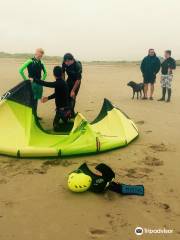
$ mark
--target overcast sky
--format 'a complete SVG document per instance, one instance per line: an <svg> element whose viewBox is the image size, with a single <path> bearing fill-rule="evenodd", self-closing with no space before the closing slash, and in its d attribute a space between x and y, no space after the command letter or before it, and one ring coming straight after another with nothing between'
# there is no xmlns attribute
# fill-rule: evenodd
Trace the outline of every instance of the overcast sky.
<svg viewBox="0 0 180 240"><path fill-rule="evenodd" d="M157 55L163 55L164 49L172 49L175 58L180 58L180 0L27 0L0 0L0 51L13 52L33 52L36 47L43 47L48 55L58 55L62 56L65 52L71 52L78 58L84 60L130 60L141 59L146 53L148 48L155 48Z"/></svg>

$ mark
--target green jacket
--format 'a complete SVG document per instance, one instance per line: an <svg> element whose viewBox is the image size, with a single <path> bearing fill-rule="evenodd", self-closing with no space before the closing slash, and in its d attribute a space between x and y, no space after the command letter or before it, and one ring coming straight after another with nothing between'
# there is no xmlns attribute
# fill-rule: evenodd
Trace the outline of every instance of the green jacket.
<svg viewBox="0 0 180 240"><path fill-rule="evenodd" d="M29 59L23 64L19 70L20 75L21 75L24 80L28 80L29 78L41 80L45 80L47 76L47 73L46 68L43 62L39 60L38 61L35 57L31 59ZM43 92L43 88L42 86L37 84L34 82L32 82L32 88L35 100L36 99L41 99L42 97ZM28 77L26 76L24 72L27 68L28 73ZM43 71L43 75L42 77L42 73Z"/></svg>

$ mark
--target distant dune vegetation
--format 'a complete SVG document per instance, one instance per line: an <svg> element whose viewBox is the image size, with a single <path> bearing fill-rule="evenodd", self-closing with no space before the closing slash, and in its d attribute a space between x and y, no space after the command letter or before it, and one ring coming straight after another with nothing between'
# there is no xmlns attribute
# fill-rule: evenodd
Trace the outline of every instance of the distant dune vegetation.
<svg viewBox="0 0 180 240"><path fill-rule="evenodd" d="M31 53L16 53L12 54L4 52L0 52L0 58L11 58L24 59L33 57L33 54ZM56 56L49 56L45 55L44 58L46 60L54 61L58 61L62 60L62 57Z"/></svg>
<svg viewBox="0 0 180 240"><path fill-rule="evenodd" d="M33 53L15 53L13 54L4 52L0 52L0 58L11 58L22 59L31 58L33 55ZM104 65L108 64L112 65L110 64L121 64L125 63L123 64L133 63L139 65L140 63L140 61L136 60L138 61L122 61L124 60L116 61L105 61L101 60L103 61L82 61L83 63L100 64L104 64ZM63 58L60 56L51 56L45 55L44 58L44 60L50 61L54 61L57 62L62 61ZM177 60L177 66L180 66L180 60Z"/></svg>

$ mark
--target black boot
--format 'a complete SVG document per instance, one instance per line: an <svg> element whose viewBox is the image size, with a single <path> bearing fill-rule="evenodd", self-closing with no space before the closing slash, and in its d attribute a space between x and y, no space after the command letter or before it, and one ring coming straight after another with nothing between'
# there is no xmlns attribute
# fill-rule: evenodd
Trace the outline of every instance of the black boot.
<svg viewBox="0 0 180 240"><path fill-rule="evenodd" d="M166 87L163 87L162 90L162 98L161 98L157 101L165 101L166 89Z"/></svg>
<svg viewBox="0 0 180 240"><path fill-rule="evenodd" d="M168 98L166 102L170 102L171 100L171 93L172 93L171 89L168 89Z"/></svg>
<svg viewBox="0 0 180 240"><path fill-rule="evenodd" d="M37 120L42 120L42 118L37 115L37 114L38 100L36 99L34 99L34 113L37 118Z"/></svg>

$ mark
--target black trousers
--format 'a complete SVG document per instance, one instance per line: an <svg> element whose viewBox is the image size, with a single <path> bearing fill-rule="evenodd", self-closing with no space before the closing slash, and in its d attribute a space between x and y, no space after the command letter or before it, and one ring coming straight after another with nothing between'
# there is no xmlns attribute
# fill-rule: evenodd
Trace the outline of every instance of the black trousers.
<svg viewBox="0 0 180 240"><path fill-rule="evenodd" d="M37 111L38 103L38 99L34 99L34 113L37 117Z"/></svg>
<svg viewBox="0 0 180 240"><path fill-rule="evenodd" d="M74 84L73 84L71 79L67 79L67 83L69 88L69 102L72 112L73 117L75 114L75 108L76 102L76 98L80 89L81 82L75 92L75 98L72 98L70 95L72 90L74 86Z"/></svg>
<svg viewBox="0 0 180 240"><path fill-rule="evenodd" d="M65 123L66 124L71 117L71 111L70 109L66 109L62 110L57 109L56 112L53 122L53 124L54 130L58 130L60 122L60 120L62 120L64 124Z"/></svg>

